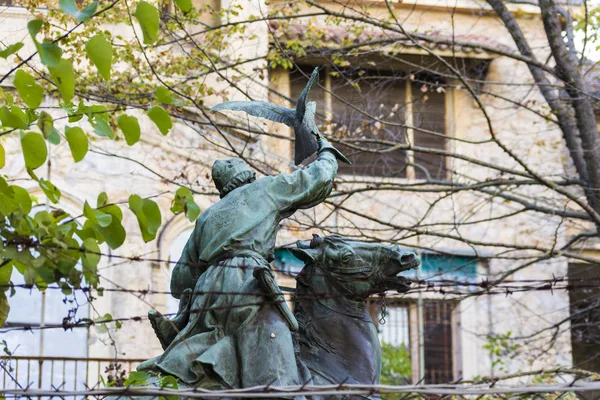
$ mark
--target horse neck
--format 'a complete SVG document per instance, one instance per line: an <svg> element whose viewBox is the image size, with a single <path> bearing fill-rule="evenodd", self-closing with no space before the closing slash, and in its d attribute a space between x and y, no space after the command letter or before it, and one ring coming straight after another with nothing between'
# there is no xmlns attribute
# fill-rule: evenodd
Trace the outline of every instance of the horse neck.
<svg viewBox="0 0 600 400"><path fill-rule="evenodd" d="M300 327L299 333L301 357L310 369L321 373L334 383L349 378L357 383L378 383L381 365L381 350L377 333L364 301L352 301L343 289L320 269L308 265L298 277L295 305L296 314Z"/></svg>

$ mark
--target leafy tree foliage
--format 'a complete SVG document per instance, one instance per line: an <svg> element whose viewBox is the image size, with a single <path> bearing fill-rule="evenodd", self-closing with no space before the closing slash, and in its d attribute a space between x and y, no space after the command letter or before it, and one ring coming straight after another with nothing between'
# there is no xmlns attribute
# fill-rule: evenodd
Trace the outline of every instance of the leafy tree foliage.
<svg viewBox="0 0 600 400"><path fill-rule="evenodd" d="M160 17L159 4L140 1L130 13L131 3L121 1L88 3L83 8L73 0L59 0L57 5L50 3L48 13L38 13L39 1L24 2L32 14L38 16L27 24L28 32L37 52L23 60L15 54L24 47L24 42L13 43L0 52L0 57L15 59L17 66L0 80L13 77L16 93L1 91L0 136L19 135L25 165L30 176L45 194L50 206L43 210L34 207L39 201L9 178L0 176L0 255L0 326L5 322L9 311L7 296L10 292L13 269L23 275L27 285L43 290L51 283L59 284L65 293L84 285L98 288L97 266L101 258L100 246L104 243L113 250L119 248L127 238L122 222L125 206L112 203L104 192L99 195L95 205L86 202L80 216L70 215L60 207L61 191L50 181L37 177L36 170L47 163L48 147L66 141L75 163L86 157L94 136L112 140L124 139L128 146L136 145L141 135L138 118L126 111L132 98L142 99L131 108L147 109L147 114L164 136L172 129L172 103L184 104L168 87L169 83L157 81L152 74L134 78L128 68L116 70L115 65L122 62L136 69L143 55L142 46L155 44L159 38ZM143 240L147 242L155 238L162 220L160 209L155 201L132 194L127 206L137 219ZM185 213L192 222L201 212L188 188L181 187L175 195L171 209L174 214ZM137 24L143 33L143 43L115 36L103 26L116 23ZM45 97L57 97L68 124L61 130L54 124L57 118L40 109ZM88 95L92 88L114 98L116 104L126 104L111 108ZM176 1L177 6L192 19L199 14L188 1ZM0 141L0 168L6 164L6 152ZM129 82L133 94L120 90L124 82ZM175 69L179 60L170 60L171 73L181 73ZM86 131L79 124L88 121L94 131ZM41 65L34 62L38 57Z"/></svg>

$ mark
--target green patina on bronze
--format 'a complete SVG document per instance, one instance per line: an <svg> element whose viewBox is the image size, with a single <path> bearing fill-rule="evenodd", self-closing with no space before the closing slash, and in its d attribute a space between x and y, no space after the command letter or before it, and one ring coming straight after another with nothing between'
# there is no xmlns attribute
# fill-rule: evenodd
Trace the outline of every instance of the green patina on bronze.
<svg viewBox="0 0 600 400"><path fill-rule="evenodd" d="M336 158L330 151L321 151L316 161L304 168L291 173L265 177L239 186L225 195L220 201L203 212L198 219L194 230L183 251L183 255L175 267L171 283L171 290L175 297L187 290L193 290L194 296L183 295L188 307L184 306L182 312L190 308L189 321L179 315L175 324L181 331L169 342L173 325L162 321L161 340L167 346L163 354L142 364L138 369L158 371L176 376L185 383L194 384L208 376L221 379L225 385L232 387L245 387L272 382L276 385L301 384L297 370L290 328L278 307L286 304L281 302L265 303L265 292L254 275L255 268L270 272L269 255L273 252L279 223L298 209L312 207L321 202L329 195L337 169Z"/></svg>
<svg viewBox="0 0 600 400"><path fill-rule="evenodd" d="M142 363L137 369L155 375L173 375L184 385L220 389L267 385L278 386L301 385L310 381L314 384L337 383L378 383L381 370L381 352L376 330L364 304L369 295L392 289L402 292L408 289L409 282L398 274L419 264L419 259L412 253L401 252L397 247L356 241L335 235L322 239L315 236L310 244L299 243L297 248L290 249L306 264L298 279L295 316L290 312L275 281L270 262L280 221L299 210L313 207L326 199L332 189L338 166L337 159L346 159L315 129L313 104L301 117L306 123L306 114L312 122L303 125L318 138L318 158L308 166L290 173L256 179L254 174L241 159L215 161L211 174L222 199L201 214L173 272L170 291L181 302L178 314L170 320L153 311L149 313L150 320L165 351L159 356ZM316 71L300 99L303 105L315 79Z"/></svg>

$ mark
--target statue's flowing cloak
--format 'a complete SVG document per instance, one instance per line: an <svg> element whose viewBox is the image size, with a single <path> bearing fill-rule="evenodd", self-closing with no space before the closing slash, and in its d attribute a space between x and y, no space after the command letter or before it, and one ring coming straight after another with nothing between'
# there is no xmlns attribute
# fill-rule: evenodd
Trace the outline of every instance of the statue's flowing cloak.
<svg viewBox="0 0 600 400"><path fill-rule="evenodd" d="M323 201L330 194L338 165L333 154L325 150L310 166L287 174L265 177L232 191L220 201L203 212L198 219L194 230L185 247L181 258L175 267L171 283L171 291L176 297L188 287L194 290L190 320L162 355L144 362L138 369L165 373L176 376L184 382L193 385L216 375L231 387L247 387L269 383L279 386L303 383L299 377L290 330L272 303L266 302L257 281L253 276L253 270L258 267L271 267L264 257L273 251L279 222L299 209L309 208Z"/></svg>

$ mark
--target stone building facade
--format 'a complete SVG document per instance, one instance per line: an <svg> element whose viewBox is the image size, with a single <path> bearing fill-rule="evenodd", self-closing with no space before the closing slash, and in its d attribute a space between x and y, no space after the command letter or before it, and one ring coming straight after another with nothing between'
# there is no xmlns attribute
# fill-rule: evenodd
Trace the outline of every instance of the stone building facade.
<svg viewBox="0 0 600 400"><path fill-rule="evenodd" d="M417 45L407 43L394 53L405 62L354 57L352 63L378 64L376 68L416 73L420 66L432 62L434 54L480 71L479 97L485 114L460 81L446 82L445 90L428 93L435 103L435 127L454 139L423 144L458 153L462 158L439 157L432 160L450 167L458 184L465 175L481 180L498 178L497 171L465 161L469 158L517 169L515 161L488 139L490 124L499 140L542 175L569 176L573 170L559 129L534 113L509 105L526 97L533 105L545 103L536 88L518 86L532 81L526 65L475 46ZM531 351L518 352L500 365L485 347L490 335L510 334L519 337L561 321L569 316L569 294L565 291L518 293L508 296L475 296L456 303L454 296L424 293L389 300L388 324L380 326L383 340L409 348L413 381L426 374L429 383L496 375L510 372L571 365L571 339L568 331L559 332L550 351L538 351L534 342ZM468 245L452 239L455 234L469 238L474 242L493 242L518 245L523 243L546 245L556 239L560 245L573 235L572 228L561 223L561 218L529 213L476 225L452 226L457 217L482 218L511 210L511 205L492 201L480 205L481 197L463 191L438 201L433 193L383 191L353 195L343 205L345 211L333 212L330 204L312 210L298 213L294 221L286 222L278 240L284 245L322 231L304 228L316 220L342 234L353 234L353 223L367 230L378 227L368 216L394 223L398 231L381 234L381 239L395 241L399 231L414 224L448 222L447 237L429 236L425 227L419 235L407 236L400 244L408 247L437 249L438 253L422 251L422 277L454 277L472 282L501 275L514 261L487 256L502 254L502 247ZM171 260L175 260L194 225L183 216L170 213L170 196L156 196L164 220L156 240L144 244L133 215L125 212L124 225L129 235L124 246L104 257L99 269L105 291L85 313L91 317L109 313L114 318L142 317L142 321L126 320L121 329L100 333L91 328L82 333L14 332L6 340L21 344L22 356L114 357L123 360L147 358L160 354L161 348L144 316L150 308L172 313L178 306L168 294ZM52 148L46 174L62 191L64 209L78 215L85 200L92 201L104 190L114 201L126 200L132 192L148 197L175 190L169 180L182 174L202 190L194 198L203 210L219 199L208 177L213 160L226 155L202 137L206 132L178 121L165 141L150 120L140 114L143 134L139 143L131 148L105 140L93 144L95 151L74 165L66 143ZM480 1L410 0L393 3L394 10L407 32L417 32L467 43L480 43L510 50L516 47L504 27ZM271 45L292 40L310 40L311 28L326 33L319 45L333 47L354 38L341 26L329 27L327 17L315 17L305 26L300 23L281 29L274 23L256 24L243 34L247 36L227 49L257 60L240 67L250 75L255 67L264 67ZM295 61L306 69L270 68L268 75L245 83L251 97L289 106L306 80L305 71L324 62L318 56L306 56ZM357 176L381 186L425 179L418 168L406 167L406 176L390 178L383 173L343 169L338 177L337 191L357 186ZM267 136L252 145L255 157L290 171L293 148L290 141ZM59 322L60 313L44 314L50 306L60 308L60 296L30 294L36 298L33 306L26 296L12 307L31 316L28 321L11 320L15 324ZM544 32L537 9L527 5L510 5L530 42L542 60L547 51ZM553 259L515 273L514 279L536 279L568 275L568 261ZM237 18L244 20L270 9L286 6L286 2L257 0L248 1L222 0L221 8L243 3ZM4 21L0 36L7 37L22 29L30 15L17 7L6 7L1 14ZM404 120L408 126L420 115L407 105L423 94L420 84L408 78L398 90L405 97ZM9 176L26 176L17 141L6 143L8 164L1 172ZM287 128L232 115L215 118L232 119L243 131L246 125L287 137L291 134ZM331 116L342 107L325 91L315 91L314 98ZM322 72L322 87L336 91L336 78L327 71ZM371 1L369 10L375 17L387 11L385 2ZM282 286L294 286L293 268L280 276ZM437 200L436 213L425 213L432 201ZM205 99L207 106L222 101L215 96ZM118 257L138 257L147 261L131 262ZM247 100L238 91L229 100ZM539 197L553 197L552 191L539 191ZM238 140L237 132L228 132L228 140ZM371 41L377 31L361 33ZM414 154L408 152L406 164L414 162ZM414 142L419 142L418 132L411 131ZM42 199L43 195L32 186L32 191ZM120 292L123 287L134 293Z"/></svg>

